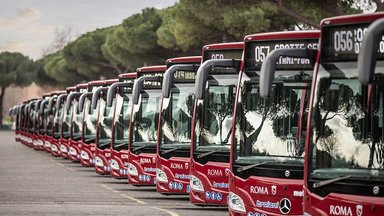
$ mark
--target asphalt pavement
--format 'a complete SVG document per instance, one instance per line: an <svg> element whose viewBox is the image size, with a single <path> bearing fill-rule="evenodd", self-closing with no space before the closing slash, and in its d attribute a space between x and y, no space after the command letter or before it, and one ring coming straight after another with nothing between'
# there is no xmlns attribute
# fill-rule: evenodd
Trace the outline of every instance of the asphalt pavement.
<svg viewBox="0 0 384 216"><path fill-rule="evenodd" d="M157 193L154 186L138 187L128 185L125 180L118 180L110 177L96 174L93 168L82 167L80 164L59 158L55 158L45 152L35 150L15 141L14 131L0 131L0 215L37 215L41 216L48 215L115 215L151 215L177 216L228 215L227 209L220 207L199 207L190 203L187 195L180 195L167 196Z"/></svg>

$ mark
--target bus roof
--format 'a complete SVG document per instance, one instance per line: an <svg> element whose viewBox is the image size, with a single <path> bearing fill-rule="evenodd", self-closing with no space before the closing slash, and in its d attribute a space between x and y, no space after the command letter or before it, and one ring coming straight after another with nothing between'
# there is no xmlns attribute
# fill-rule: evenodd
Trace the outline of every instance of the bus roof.
<svg viewBox="0 0 384 216"><path fill-rule="evenodd" d="M115 78L116 79L112 79L104 80L103 84L105 85L105 84L109 85L119 81L119 80Z"/></svg>
<svg viewBox="0 0 384 216"><path fill-rule="evenodd" d="M135 79L137 77L137 73L135 72L131 72L127 73L119 74L118 77L119 79L130 78Z"/></svg>
<svg viewBox="0 0 384 216"><path fill-rule="evenodd" d="M71 87L67 87L66 89L67 93L69 91L76 91L76 86L69 86Z"/></svg>
<svg viewBox="0 0 384 216"><path fill-rule="evenodd" d="M155 66L148 66L137 68L137 72L143 73L150 72L155 72L160 71L158 72L163 72L167 69L166 66L167 65L157 65Z"/></svg>
<svg viewBox="0 0 384 216"><path fill-rule="evenodd" d="M286 39L300 39L319 38L320 36L320 31L318 30L315 30L311 31L285 31L275 32L261 33L248 35L244 37L244 42L250 41L261 40L267 40Z"/></svg>
<svg viewBox="0 0 384 216"><path fill-rule="evenodd" d="M167 66L171 64L171 65L175 64L192 63L200 63L202 59L202 56L187 56L183 57L178 57L167 59L166 62Z"/></svg>
<svg viewBox="0 0 384 216"><path fill-rule="evenodd" d="M76 85L77 88L86 89L88 87L88 83L81 83Z"/></svg>
<svg viewBox="0 0 384 216"><path fill-rule="evenodd" d="M220 49L218 50L229 49L243 49L244 47L244 43L242 42L230 42L228 43L219 43L211 44L203 46L202 50L215 50Z"/></svg>
<svg viewBox="0 0 384 216"><path fill-rule="evenodd" d="M335 25L336 24L355 23L366 22L370 22L377 19L384 17L384 12L379 12L377 13L365 14L361 14L349 15L341 16L326 18L321 21L320 26L331 24Z"/></svg>

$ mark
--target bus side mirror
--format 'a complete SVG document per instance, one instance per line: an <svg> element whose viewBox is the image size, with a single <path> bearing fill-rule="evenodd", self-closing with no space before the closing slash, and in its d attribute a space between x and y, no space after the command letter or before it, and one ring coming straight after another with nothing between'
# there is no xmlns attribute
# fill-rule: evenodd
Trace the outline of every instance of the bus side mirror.
<svg viewBox="0 0 384 216"><path fill-rule="evenodd" d="M97 102L100 96L101 92L105 92L109 90L107 89L110 87L100 87L102 88L98 88L94 93L92 97L91 104L91 109L95 109L97 105Z"/></svg>
<svg viewBox="0 0 384 216"><path fill-rule="evenodd" d="M38 111L40 115L43 114L45 106L48 104L49 100L50 99L44 99L41 103L39 109L39 111Z"/></svg>
<svg viewBox="0 0 384 216"><path fill-rule="evenodd" d="M367 85L372 82L376 65L377 56L380 42L382 38L384 27L384 19L380 19L375 21L369 26L365 35L362 41L360 51L358 57L358 66L359 80L363 85Z"/></svg>
<svg viewBox="0 0 384 216"><path fill-rule="evenodd" d="M144 76L139 78L135 81L135 82L133 86L133 103L134 105L138 104L141 91L143 87L143 83L146 81L159 82L161 82L161 77L159 76Z"/></svg>
<svg viewBox="0 0 384 216"><path fill-rule="evenodd" d="M78 106L79 112L82 112L83 111L85 99L88 98L90 99L91 98L93 93L91 92L85 92L87 93L83 93L79 98L79 101Z"/></svg>
<svg viewBox="0 0 384 216"><path fill-rule="evenodd" d="M197 71L195 85L195 95L197 99L203 99L204 95L204 92L208 78L209 71L210 71L212 67L231 67L236 68L238 64L239 66L240 64L240 60L230 59L211 59L206 61L201 65Z"/></svg>
<svg viewBox="0 0 384 216"><path fill-rule="evenodd" d="M175 72L180 70L183 71L195 71L195 70L197 66L192 64L176 64L178 65L174 65L168 68L164 74L163 78L162 89L162 96L165 98L169 98L171 90L171 89L173 85L174 76Z"/></svg>
<svg viewBox="0 0 384 216"><path fill-rule="evenodd" d="M65 106L65 110L67 114L68 114L71 107L71 104L74 98L79 96L83 94L84 93L77 92L73 92L69 94L67 98L67 100Z"/></svg>
<svg viewBox="0 0 384 216"><path fill-rule="evenodd" d="M59 105L61 102L63 100L67 98L68 94L62 94L58 96L56 103L56 109L59 109Z"/></svg>
<svg viewBox="0 0 384 216"><path fill-rule="evenodd" d="M52 111L53 105L55 101L57 98L56 94L55 96L53 96L49 99L48 108L49 112L51 112Z"/></svg>
<svg viewBox="0 0 384 216"><path fill-rule="evenodd" d="M272 84L273 82L276 69L277 62L279 61L280 57L287 57L306 58L310 59L310 62L314 62L313 61L315 57L316 50L313 50L302 48L298 49L276 49L269 53L267 56L264 60L261 66L260 77L260 95L262 98L266 98L270 95L271 91Z"/></svg>
<svg viewBox="0 0 384 216"><path fill-rule="evenodd" d="M131 83L125 82L115 82L117 83L113 83L109 88L107 93L107 97L106 106L110 107L112 106L113 98L114 98L116 94L117 88L130 87L132 88L133 84L131 81Z"/></svg>

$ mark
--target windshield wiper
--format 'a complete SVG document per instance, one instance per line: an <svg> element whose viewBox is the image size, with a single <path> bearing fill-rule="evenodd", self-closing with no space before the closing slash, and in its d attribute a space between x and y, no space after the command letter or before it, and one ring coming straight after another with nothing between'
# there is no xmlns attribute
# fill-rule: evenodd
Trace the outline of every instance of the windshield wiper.
<svg viewBox="0 0 384 216"><path fill-rule="evenodd" d="M122 142L124 143L121 143L114 145L114 148L118 148L125 145L128 145L128 143L124 142L126 143Z"/></svg>
<svg viewBox="0 0 384 216"><path fill-rule="evenodd" d="M347 176L343 176L331 179L321 181L313 183L313 188L317 188L331 184L335 182L340 181L346 179L348 179L352 177L352 175L345 175Z"/></svg>
<svg viewBox="0 0 384 216"><path fill-rule="evenodd" d="M73 136L72 139L74 140L78 140L83 136L79 135L76 135L78 136Z"/></svg>
<svg viewBox="0 0 384 216"><path fill-rule="evenodd" d="M102 143L98 143L98 146L99 148L102 147L112 144L111 143L109 140L108 142Z"/></svg>
<svg viewBox="0 0 384 216"><path fill-rule="evenodd" d="M95 141L95 138L91 138L84 141L84 142L88 144L89 143Z"/></svg>
<svg viewBox="0 0 384 216"><path fill-rule="evenodd" d="M143 145L135 148L132 148L133 153L134 152L138 151L147 147L154 146L156 145L152 144L145 144L147 145Z"/></svg>
<svg viewBox="0 0 384 216"><path fill-rule="evenodd" d="M197 158L199 158L200 159L210 155L214 153L219 152L225 150L229 150L227 149L216 149L208 152L202 153L198 155L197 154Z"/></svg>
<svg viewBox="0 0 384 216"><path fill-rule="evenodd" d="M249 165L248 165L241 167L240 166L237 170L237 172L242 172L253 168L258 166L266 164L272 162L270 161L265 161L257 163Z"/></svg>
<svg viewBox="0 0 384 216"><path fill-rule="evenodd" d="M181 147L177 147L165 150L162 151L162 154L165 155L177 150L186 148L188 147L183 146Z"/></svg>

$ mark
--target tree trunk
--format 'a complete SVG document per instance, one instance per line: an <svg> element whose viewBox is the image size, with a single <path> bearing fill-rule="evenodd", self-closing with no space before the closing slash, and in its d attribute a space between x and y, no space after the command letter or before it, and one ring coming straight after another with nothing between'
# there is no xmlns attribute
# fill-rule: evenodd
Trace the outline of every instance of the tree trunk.
<svg viewBox="0 0 384 216"><path fill-rule="evenodd" d="M3 127L3 100L5 92L6 87L1 86L3 87L1 87L0 102L0 129L4 128Z"/></svg>

